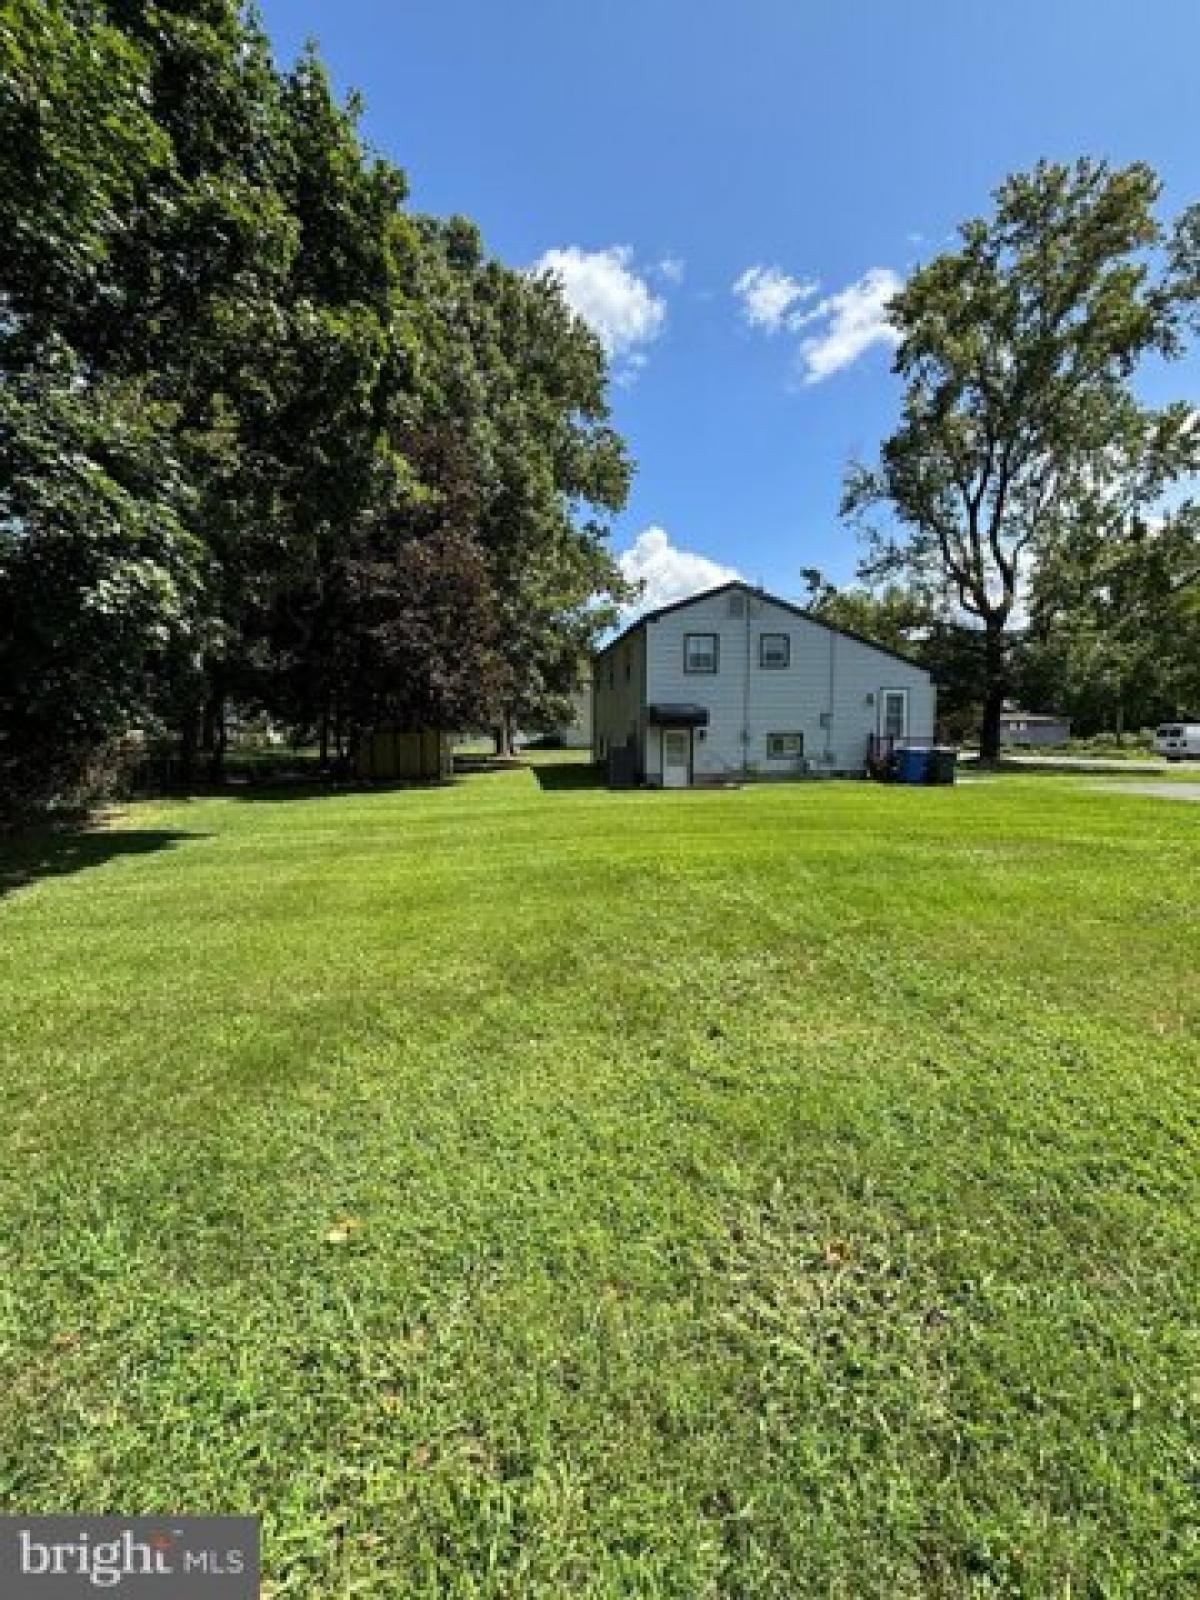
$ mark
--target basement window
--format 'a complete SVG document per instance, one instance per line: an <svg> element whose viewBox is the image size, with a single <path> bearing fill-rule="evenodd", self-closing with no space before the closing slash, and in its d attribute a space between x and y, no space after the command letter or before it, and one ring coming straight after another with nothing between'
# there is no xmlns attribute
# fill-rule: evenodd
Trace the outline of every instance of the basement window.
<svg viewBox="0 0 1200 1600"><path fill-rule="evenodd" d="M767 735L767 757L771 760L795 759L804 755L804 737L802 732L794 731L792 732L775 732Z"/></svg>

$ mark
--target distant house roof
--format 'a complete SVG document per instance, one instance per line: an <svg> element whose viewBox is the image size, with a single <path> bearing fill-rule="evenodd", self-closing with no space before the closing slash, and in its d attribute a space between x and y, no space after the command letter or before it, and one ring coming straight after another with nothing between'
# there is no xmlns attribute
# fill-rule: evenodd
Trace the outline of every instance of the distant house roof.
<svg viewBox="0 0 1200 1600"><path fill-rule="evenodd" d="M1052 713L1037 713L1011 709L1006 709L1001 714L1001 722L1019 721L1023 723L1055 724L1062 723L1068 723L1071 719L1066 714Z"/></svg>
<svg viewBox="0 0 1200 1600"><path fill-rule="evenodd" d="M595 659L600 659L639 628L689 606L727 592L738 590L779 607L834 634L851 639L892 658L926 672L930 670L909 656L894 650L868 637L834 625L793 602L740 580L732 580L707 590L701 591L639 616L606 645L595 653Z"/></svg>

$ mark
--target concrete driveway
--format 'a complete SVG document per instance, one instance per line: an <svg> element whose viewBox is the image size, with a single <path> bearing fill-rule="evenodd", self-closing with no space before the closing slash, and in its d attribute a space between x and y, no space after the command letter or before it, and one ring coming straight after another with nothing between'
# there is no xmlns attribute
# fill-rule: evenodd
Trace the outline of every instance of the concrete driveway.
<svg viewBox="0 0 1200 1600"><path fill-rule="evenodd" d="M1200 782L1140 782L1138 783L1113 783L1095 786L1106 792L1156 797L1200 803Z"/></svg>

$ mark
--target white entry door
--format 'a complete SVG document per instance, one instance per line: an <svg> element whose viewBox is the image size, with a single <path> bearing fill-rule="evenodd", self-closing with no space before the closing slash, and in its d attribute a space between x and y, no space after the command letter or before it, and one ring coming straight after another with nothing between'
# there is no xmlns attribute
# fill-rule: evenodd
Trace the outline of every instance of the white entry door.
<svg viewBox="0 0 1200 1600"><path fill-rule="evenodd" d="M689 787L690 782L691 732L687 729L669 729L663 729L662 746L663 785L667 788Z"/></svg>

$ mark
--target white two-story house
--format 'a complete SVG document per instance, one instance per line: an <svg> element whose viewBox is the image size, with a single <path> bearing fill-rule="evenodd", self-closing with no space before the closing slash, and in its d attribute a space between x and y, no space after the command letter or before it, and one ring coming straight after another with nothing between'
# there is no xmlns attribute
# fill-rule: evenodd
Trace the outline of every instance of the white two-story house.
<svg viewBox="0 0 1200 1600"><path fill-rule="evenodd" d="M929 672L904 657L824 623L793 604L741 582L732 582L642 616L596 655L593 666L593 755L600 761L621 745L631 749L635 778L653 786L680 787L728 778L793 776L811 772L862 774L876 741L932 740L937 695Z"/></svg>

